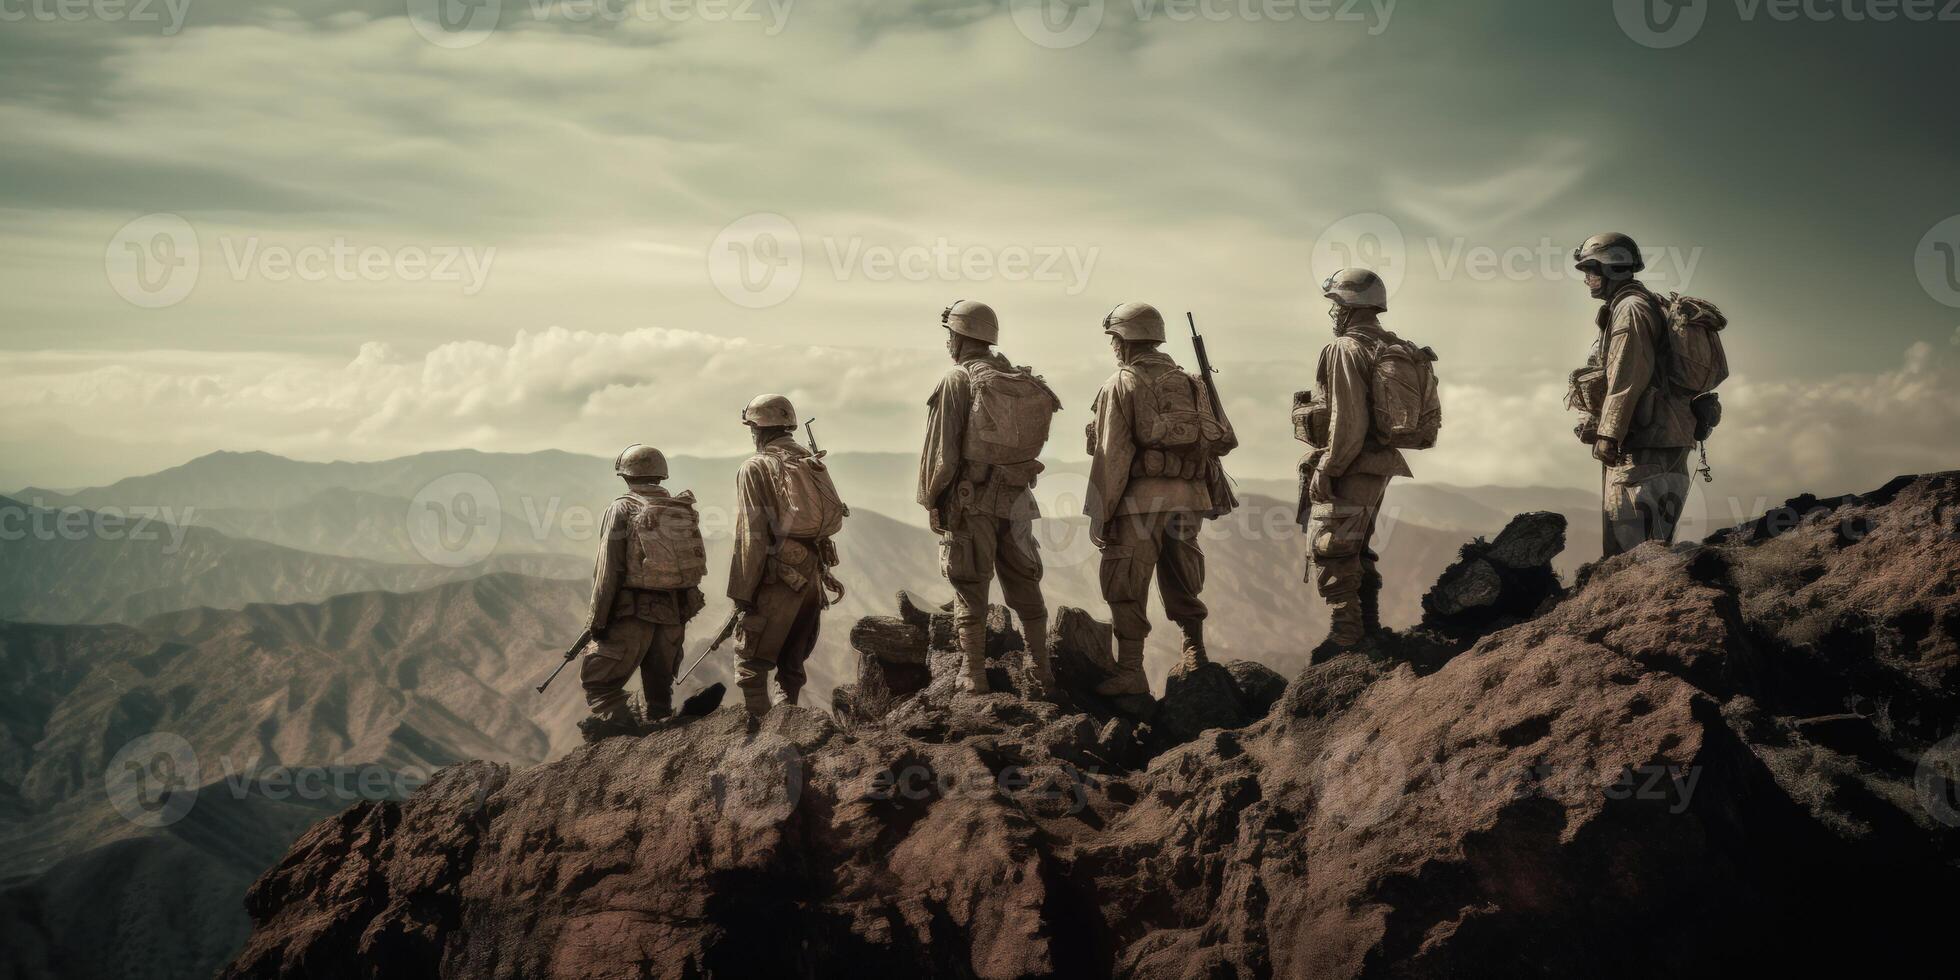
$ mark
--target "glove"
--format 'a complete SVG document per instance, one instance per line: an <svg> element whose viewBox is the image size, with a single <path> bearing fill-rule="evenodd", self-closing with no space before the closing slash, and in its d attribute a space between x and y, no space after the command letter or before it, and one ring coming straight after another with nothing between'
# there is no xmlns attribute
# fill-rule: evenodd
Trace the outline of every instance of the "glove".
<svg viewBox="0 0 1960 980"><path fill-rule="evenodd" d="M1598 441L1597 421L1589 417L1574 427L1574 433L1581 442L1591 446Z"/></svg>
<svg viewBox="0 0 1960 980"><path fill-rule="evenodd" d="M1335 502L1333 480L1322 467L1315 467L1309 482L1309 489L1308 494L1310 503L1330 504Z"/></svg>
<svg viewBox="0 0 1960 980"><path fill-rule="evenodd" d="M1605 465L1611 466L1620 464L1623 458L1616 440L1610 438L1603 437L1594 443L1593 456Z"/></svg>
<svg viewBox="0 0 1960 980"><path fill-rule="evenodd" d="M590 628L591 639L596 642L605 642L609 634L609 626L605 625L595 625Z"/></svg>

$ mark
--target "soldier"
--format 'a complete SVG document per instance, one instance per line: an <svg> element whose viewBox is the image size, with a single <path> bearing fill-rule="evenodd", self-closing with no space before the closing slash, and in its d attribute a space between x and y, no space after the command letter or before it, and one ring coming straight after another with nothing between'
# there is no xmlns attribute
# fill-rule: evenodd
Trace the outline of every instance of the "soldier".
<svg viewBox="0 0 1960 980"><path fill-rule="evenodd" d="M1651 539L1671 544L1687 497L1689 456L1698 430L1691 397L1669 386L1664 364L1669 320L1661 300L1634 276L1646 267L1636 243L1625 234L1607 233L1588 238L1574 253L1575 266L1582 271L1590 294L1602 303L1595 320L1598 331L1589 367L1603 376L1596 413L1580 424L1575 432L1602 464L1603 547L1605 556L1617 555Z"/></svg>
<svg viewBox="0 0 1960 980"><path fill-rule="evenodd" d="M1376 567L1378 555L1369 547L1387 486L1393 477L1412 475L1397 443L1420 449L1432 445L1441 420L1429 350L1406 344L1382 326L1378 316L1388 309L1387 286L1375 272L1343 268L1323 283L1335 338L1320 354L1314 391L1296 394L1296 434L1314 449L1301 466L1305 486L1298 519L1310 536L1309 577L1330 609L1331 629L1321 652L1344 650L1381 631L1380 596L1383 580ZM1414 406L1376 404L1377 390L1394 403L1390 391L1412 393ZM1395 376L1409 375L1408 385L1377 386L1385 366ZM1413 435L1397 434L1396 426L1406 426Z"/></svg>
<svg viewBox="0 0 1960 980"><path fill-rule="evenodd" d="M819 455L798 444L793 437L799 419L790 401L782 395L764 394L752 400L742 414L743 423L750 428L757 452L738 469L733 557L727 593L738 609L737 680L750 715L760 717L769 711L768 673L775 670L779 704L796 705L806 678L804 665L818 638L821 611L831 602L827 589L841 599L844 591L827 570L839 562L832 536L840 530L847 512Z"/></svg>
<svg viewBox="0 0 1960 980"><path fill-rule="evenodd" d="M942 311L941 325L947 332L947 350L957 366L947 373L928 402L927 434L920 461L918 502L928 510L930 527L941 536L941 570L955 588L955 620L965 663L965 689L987 694L985 621L991 580L998 574L1006 604L1018 614L1036 682L1049 697L1055 689L1047 643L1047 614L1040 586L1043 568L1031 522L1040 515L1031 490L1044 466L1037 460L1046 442L1050 420L1061 404L1041 379L990 348L999 342L995 311L983 303L961 300Z"/></svg>
<svg viewBox="0 0 1960 980"><path fill-rule="evenodd" d="M647 722L672 713L672 684L682 653L686 623L701 610L705 600L697 586L706 571L705 554L692 492L672 495L660 485L669 475L668 463L658 449L636 444L619 453L614 469L628 487L604 512L590 608L590 630L594 641L581 666L581 679L592 715L579 724L588 741L641 731L640 722L632 716L623 685L638 671L643 683Z"/></svg>
<svg viewBox="0 0 1960 980"><path fill-rule="evenodd" d="M1210 490L1219 473L1217 459L1236 444L1229 422L1215 414L1204 383L1158 349L1166 337L1160 312L1145 303L1126 303L1113 309L1102 322L1120 367L1097 394L1087 435L1092 462L1084 509L1090 520L1092 541L1103 551L1099 579L1112 614L1119 672L1099 685L1098 692L1107 695L1149 694L1143 667L1144 644L1150 628L1145 612L1146 594L1154 573L1166 613L1184 632L1183 665L1187 670L1207 662L1202 626L1208 610L1200 598L1206 570L1198 538L1202 520L1229 510Z"/></svg>

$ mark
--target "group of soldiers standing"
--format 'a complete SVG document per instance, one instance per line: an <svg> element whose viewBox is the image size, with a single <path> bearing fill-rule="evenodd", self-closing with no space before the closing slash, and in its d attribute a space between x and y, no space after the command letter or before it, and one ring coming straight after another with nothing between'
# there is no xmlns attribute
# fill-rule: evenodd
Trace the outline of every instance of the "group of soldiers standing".
<svg viewBox="0 0 1960 980"><path fill-rule="evenodd" d="M1188 372L1164 351L1165 318L1148 304L1126 302L1101 320L1118 368L1096 394L1085 436L1092 461L1084 503L1116 644L1116 672L1096 687L1105 696L1145 695L1146 594L1154 577L1167 616L1183 633L1181 670L1206 663L1202 522L1229 513L1238 503L1220 462L1238 441L1206 372ZM940 313L952 367L929 397L917 497L940 541L941 570L952 586L965 692L987 695L986 614L993 580L1020 622L1038 698L1055 694L1033 496L1052 417L1062 404L1042 378L999 353L999 317L987 304L961 299ZM1442 423L1434 351L1402 340L1383 325L1388 288L1372 270L1343 269L1322 283L1335 336L1320 355L1313 388L1294 395L1294 435L1306 444L1297 519L1311 539L1307 577L1330 608L1331 629L1316 658L1353 648L1381 630L1378 556L1370 546L1389 481L1412 475L1403 452L1434 446ZM1632 239L1612 233L1591 238L1573 254L1593 296L1601 301L1593 356L1573 377L1571 404L1584 416L1576 431L1601 462L1605 549L1609 557L1646 540L1671 541L1688 485L1687 455L1720 416L1710 391L1727 374L1719 340L1720 314L1702 300L1658 297L1635 278L1643 266ZM757 449L737 472L734 549L727 590L744 704L753 717L798 701L824 609L843 594L834 538L848 513L823 462L823 453L797 442L798 415L786 396L756 397L741 414ZM628 488L605 513L590 616L593 645L581 669L591 717L581 726L589 739L644 730L627 703L624 685L636 671L643 677L647 722L669 715L686 622L701 610L705 557L691 493L669 494L667 461L656 449L635 445L620 454L615 466Z"/></svg>

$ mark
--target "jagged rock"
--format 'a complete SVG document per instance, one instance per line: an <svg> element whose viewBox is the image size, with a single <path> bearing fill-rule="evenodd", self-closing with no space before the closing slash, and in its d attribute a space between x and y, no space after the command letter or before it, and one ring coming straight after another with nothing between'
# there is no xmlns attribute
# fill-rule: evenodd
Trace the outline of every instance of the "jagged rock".
<svg viewBox="0 0 1960 980"><path fill-rule="evenodd" d="M1264 717L1284 693L1287 686L1287 680L1276 671L1258 662L1239 660L1225 663L1224 668L1230 673L1249 717L1255 719Z"/></svg>
<svg viewBox="0 0 1960 980"><path fill-rule="evenodd" d="M1175 669L1166 677L1165 694L1152 723L1153 733L1164 747L1183 744L1209 729L1242 727L1258 717L1250 711L1232 673L1218 663L1204 663L1189 670Z"/></svg>
<svg viewBox="0 0 1960 980"><path fill-rule="evenodd" d="M1942 956L1960 878L1949 737L1960 719L1960 475L1946 474L1897 486L1883 502L1847 497L1770 536L1740 533L1672 550L1653 544L1598 564L1570 597L1426 670L1368 650L1304 668L1265 717L1241 729L1214 728L1146 760L1161 722L1006 696L960 695L943 677L848 736L815 712L777 708L752 732L737 708L640 739L620 737L516 774L478 763L448 768L408 803L364 804L316 827L250 893L254 933L225 976L686 977L710 975L1375 977L1843 973L1868 971L1874 949L1905 963ZM1107 634L1081 611L1060 611L1058 654L1081 683L1107 659ZM1221 668L1181 680L1168 705L1210 676L1252 676Z"/></svg>
<svg viewBox="0 0 1960 980"><path fill-rule="evenodd" d="M899 616L904 622L921 630L929 630L931 623L931 613L926 605L922 605L909 591L900 591L897 595L897 605Z"/></svg>
<svg viewBox="0 0 1960 980"><path fill-rule="evenodd" d="M861 618L851 629L850 642L854 650L871 655L888 664L904 664L925 665L928 646L926 629L911 624L900 618L874 616Z"/></svg>
<svg viewBox="0 0 1960 980"><path fill-rule="evenodd" d="M1561 514L1547 512L1532 512L1515 517L1490 545L1484 555L1485 559L1499 566L1520 571L1525 571L1548 565L1565 549L1567 521Z"/></svg>
<svg viewBox="0 0 1960 980"><path fill-rule="evenodd" d="M1550 562L1563 548L1566 522L1562 514L1535 512L1515 517L1493 543L1478 539L1464 546L1457 562L1448 568L1421 601L1425 612L1420 629L1446 641L1466 647L1471 640L1530 618L1564 592Z"/></svg>

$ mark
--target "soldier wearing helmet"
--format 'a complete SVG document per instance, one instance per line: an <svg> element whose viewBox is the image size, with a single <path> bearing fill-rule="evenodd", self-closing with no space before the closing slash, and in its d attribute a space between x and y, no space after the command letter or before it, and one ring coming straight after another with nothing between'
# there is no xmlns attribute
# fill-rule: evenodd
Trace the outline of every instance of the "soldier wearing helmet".
<svg viewBox="0 0 1960 980"><path fill-rule="evenodd" d="M955 364L928 399L927 435L921 455L917 500L928 512L930 527L941 536L942 570L955 590L955 622L965 667L964 688L971 693L988 694L985 623L991 580L998 576L1006 604L1019 616L1035 685L1051 698L1056 689L1048 652L1047 613L1040 585L1044 569L1032 526L1039 513L1031 490L1044 466L1038 458L1046 439L1049 417L1062 406L1042 379L992 349L1000 340L996 313L984 303L961 299L942 311L940 325L947 333L947 350Z"/></svg>
<svg viewBox="0 0 1960 980"><path fill-rule="evenodd" d="M1092 462L1083 508L1090 520L1092 541L1102 550L1100 581L1111 610L1119 671L1097 687L1103 695L1148 695L1143 647L1151 626L1146 615L1147 592L1154 575L1166 613L1185 635L1180 671L1193 670L1209 661L1202 632L1207 609L1200 597L1205 579L1205 559L1197 537L1204 518L1220 516L1231 508L1224 494L1211 491L1219 473L1217 459L1237 444L1228 421L1215 415L1203 380L1185 371L1159 348L1165 339L1164 319L1156 309L1144 303L1125 303L1111 310L1101 322L1119 367L1097 394L1087 435Z"/></svg>
<svg viewBox="0 0 1960 980"><path fill-rule="evenodd" d="M1592 297L1602 302L1595 318L1597 333L1587 370L1604 379L1575 432L1602 465L1603 550L1606 557L1622 553L1649 539L1672 543L1689 484L1688 462L1697 429L1690 398L1667 384L1665 362L1669 318L1662 301L1635 276L1646 267L1637 244L1627 234L1607 233L1590 237L1574 251L1574 265L1582 274Z"/></svg>
<svg viewBox="0 0 1960 980"><path fill-rule="evenodd" d="M796 705L806 680L805 663L818 638L821 613L828 604L825 588L837 585L827 569L837 563L835 547L825 532L808 529L828 517L831 533L846 511L817 455L793 439L799 420L791 400L777 393L754 397L742 414L742 422L750 429L757 452L739 468L736 481L734 547L727 593L738 611L736 640L737 680L750 715L759 718L772 708L767 684L773 671L778 692L774 704Z"/></svg>
<svg viewBox="0 0 1960 980"><path fill-rule="evenodd" d="M705 553L691 491L672 495L661 484L670 476L667 461L659 449L637 444L622 450L614 468L628 489L608 507L603 517L588 621L594 642L581 665L581 679L591 715L579 725L587 740L642 731L641 721L633 717L623 686L637 672L642 679L648 723L672 714L672 684L681 659L686 625L705 604L698 585L706 570Z"/></svg>
<svg viewBox="0 0 1960 980"><path fill-rule="evenodd" d="M1387 486L1392 478L1412 475L1401 451L1385 442L1374 426L1373 385L1378 354L1389 343L1401 343L1378 319L1388 308L1387 286L1372 270L1350 268L1337 271L1322 284L1336 338L1321 351L1313 390L1295 395L1296 434L1313 449L1302 463L1303 492L1297 519L1310 535L1310 578L1330 610L1330 634L1317 653L1322 656L1350 648L1380 629L1380 596L1382 581L1370 543Z"/></svg>

